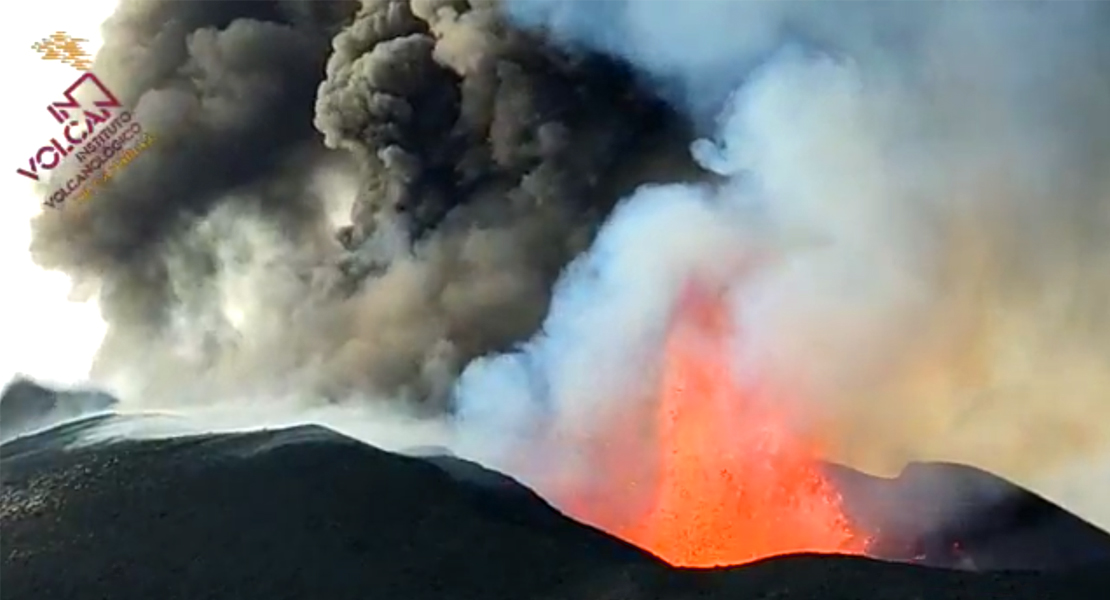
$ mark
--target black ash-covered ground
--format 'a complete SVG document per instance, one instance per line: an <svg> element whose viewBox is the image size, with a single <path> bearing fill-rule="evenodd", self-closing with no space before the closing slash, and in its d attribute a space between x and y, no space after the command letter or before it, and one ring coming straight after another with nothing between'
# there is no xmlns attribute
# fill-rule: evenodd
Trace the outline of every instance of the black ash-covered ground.
<svg viewBox="0 0 1110 600"><path fill-rule="evenodd" d="M1110 585L1110 570L1096 568L1047 574L967 573L841 557L790 557L738 568L706 571L675 570L641 551L566 518L522 488L510 493L467 481L426 460L387 453L317 427L153 441L132 441L66 449L65 445L100 418L5 443L0 449L3 483L0 505L3 597L7 600L101 599L122 600L284 599L611 600L663 599L978 600L1103 600Z"/></svg>

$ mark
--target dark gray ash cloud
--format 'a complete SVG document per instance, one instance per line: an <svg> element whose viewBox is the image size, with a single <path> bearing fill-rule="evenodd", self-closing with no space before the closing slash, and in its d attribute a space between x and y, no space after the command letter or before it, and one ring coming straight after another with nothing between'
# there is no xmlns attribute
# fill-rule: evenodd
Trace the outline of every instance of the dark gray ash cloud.
<svg viewBox="0 0 1110 600"><path fill-rule="evenodd" d="M109 328L94 374L133 401L155 404L213 402L232 396L301 396L310 401L360 396L409 400L434 410L444 408L447 390L462 365L475 356L510 346L533 332L545 313L552 283L567 260L585 247L613 203L649 170L660 178L687 169L681 120L638 86L626 68L597 55L564 51L506 24L496 3L487 1L367 0L361 3L305 1L124 2L105 28L105 43L93 68L159 139L88 202L46 212L34 222L33 256L38 264L72 274L77 295L97 294Z"/></svg>

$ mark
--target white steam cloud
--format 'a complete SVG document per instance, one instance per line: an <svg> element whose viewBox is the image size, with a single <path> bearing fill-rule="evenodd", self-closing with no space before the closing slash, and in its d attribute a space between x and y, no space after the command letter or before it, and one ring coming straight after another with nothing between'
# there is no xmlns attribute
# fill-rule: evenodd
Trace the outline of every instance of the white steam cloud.
<svg viewBox="0 0 1110 600"><path fill-rule="evenodd" d="M1098 3L703 2L511 0L507 6L521 24L543 27L564 41L610 52L639 68L696 121L715 130L691 149L703 166L726 177L718 186L675 185L643 189L622 203L592 249L564 274L542 332L518 352L476 361L464 373L457 390L464 448L548 491L569 476L588 486L596 464L584 448L624 443L611 426L629 406L651 401L661 335L669 307L688 276L710 277L728 285L739 335L734 355L737 376L766 386L800 407L825 436L837 459L888 474L912 459L945 459L974 464L1028 485L1101 525L1110 526L1108 503L1074 481L1106 475L1110 421L1110 189L1105 171L1110 152L1109 10ZM624 456L632 473L644 462L634 445Z"/></svg>

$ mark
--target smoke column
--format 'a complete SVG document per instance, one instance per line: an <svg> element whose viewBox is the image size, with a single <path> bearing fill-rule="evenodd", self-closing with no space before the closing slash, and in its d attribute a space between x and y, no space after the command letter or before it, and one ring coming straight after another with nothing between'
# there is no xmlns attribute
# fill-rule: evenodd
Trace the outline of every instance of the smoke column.
<svg viewBox="0 0 1110 600"><path fill-rule="evenodd" d="M185 407L250 401L264 406L286 399L312 404L367 398L439 414L456 373L470 358L504 348L532 333L546 309L551 283L567 260L586 246L598 221L649 165L664 179L690 162L667 141L684 127L672 110L637 88L627 70L595 54L560 51L506 25L494 3L392 0L322 1L124 2L107 23L94 69L159 140L91 199L35 218L32 256L42 267L61 270L75 278L75 295L98 299L109 328L92 373L134 407Z"/></svg>
<svg viewBox="0 0 1110 600"><path fill-rule="evenodd" d="M739 336L730 353L734 376L794 413L797 428L821 435L835 459L892 475L909 459L944 459L976 464L1039 490L1106 527L1110 516L1097 496L1068 495L1061 474L1106 473L1110 382L1110 275L1106 175L1110 98L1107 6L1097 3L596 2L511 0L506 8L519 25L543 31L569 48L591 48L623 59L704 132L689 150L704 168L725 178L721 184L645 186L621 203L590 250L563 273L540 333L516 352L487 357L468 366L456 390L463 448L519 474L573 510L573 501L559 492L619 488L627 512L651 475L650 432L635 418L656 392L662 329L684 282L695 276L726 289ZM606 479L616 471L628 479L616 485ZM599 463L597 449L619 465Z"/></svg>

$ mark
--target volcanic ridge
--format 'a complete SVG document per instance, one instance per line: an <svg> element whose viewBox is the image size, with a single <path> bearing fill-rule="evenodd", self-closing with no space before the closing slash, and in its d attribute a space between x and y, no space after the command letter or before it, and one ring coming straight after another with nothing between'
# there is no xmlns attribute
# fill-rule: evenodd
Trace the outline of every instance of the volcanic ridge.
<svg viewBox="0 0 1110 600"><path fill-rule="evenodd" d="M827 599L1098 599L1110 581L1103 563L1110 555L1110 537L1029 492L1007 494L1005 505L990 506L930 539L887 540L886 559L905 554L899 562L845 556L799 555L774 558L740 566L709 569L674 568L650 553L568 518L514 480L443 452L414 451L411 456L387 452L318 426L165 439L75 443L100 426L136 417L98 414L13 438L0 446L3 487L0 497L5 599L128 598L274 598L543 599L818 598ZM915 465L896 480L884 480L830 465L850 514L853 508L878 516L874 503L900 503L904 513L928 509L912 503L913 483L925 477L957 477L995 481L989 474L957 465ZM928 560L961 570L910 564L908 554L962 543L960 556L934 552Z"/></svg>

